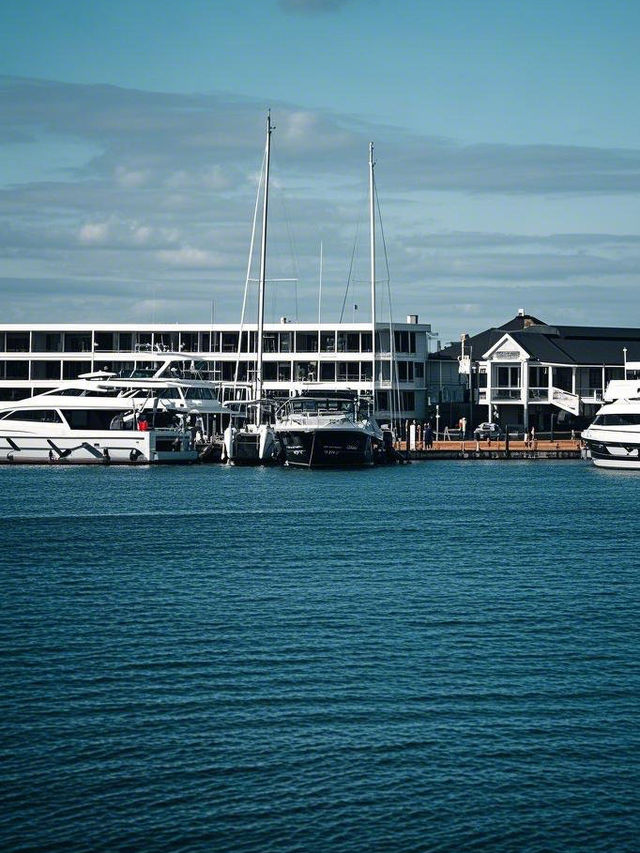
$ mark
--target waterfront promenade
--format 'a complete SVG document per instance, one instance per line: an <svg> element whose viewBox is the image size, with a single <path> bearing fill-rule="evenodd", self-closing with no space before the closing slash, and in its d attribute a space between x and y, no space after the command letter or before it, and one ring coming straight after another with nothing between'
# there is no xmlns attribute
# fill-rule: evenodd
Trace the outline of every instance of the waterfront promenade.
<svg viewBox="0 0 640 853"><path fill-rule="evenodd" d="M431 448L427 449L423 441L417 441L414 449L409 450L409 459L444 459L548 459L569 458L580 459L582 455L581 443L579 439L564 439L545 439L529 441L511 439L507 442L504 440L478 441L474 439L460 440L445 440L434 441ZM396 448L403 453L407 453L407 441L397 442Z"/></svg>

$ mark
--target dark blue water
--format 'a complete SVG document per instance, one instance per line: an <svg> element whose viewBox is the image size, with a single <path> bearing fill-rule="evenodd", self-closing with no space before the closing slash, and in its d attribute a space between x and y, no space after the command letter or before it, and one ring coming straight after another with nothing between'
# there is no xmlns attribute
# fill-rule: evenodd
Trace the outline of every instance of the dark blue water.
<svg viewBox="0 0 640 853"><path fill-rule="evenodd" d="M1 850L96 851L636 851L640 844L640 577L636 513L640 476L598 471L583 462L435 462L358 472L228 469L216 466L176 469L0 468L0 732L0 846Z"/></svg>

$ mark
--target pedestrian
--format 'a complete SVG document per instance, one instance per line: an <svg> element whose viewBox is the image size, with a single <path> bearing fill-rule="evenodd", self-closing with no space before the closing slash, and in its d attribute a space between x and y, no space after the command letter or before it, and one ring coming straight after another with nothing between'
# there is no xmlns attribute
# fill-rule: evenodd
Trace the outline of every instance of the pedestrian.
<svg viewBox="0 0 640 853"><path fill-rule="evenodd" d="M432 449L433 443L433 431L430 423L427 423L424 435L425 445L428 450Z"/></svg>

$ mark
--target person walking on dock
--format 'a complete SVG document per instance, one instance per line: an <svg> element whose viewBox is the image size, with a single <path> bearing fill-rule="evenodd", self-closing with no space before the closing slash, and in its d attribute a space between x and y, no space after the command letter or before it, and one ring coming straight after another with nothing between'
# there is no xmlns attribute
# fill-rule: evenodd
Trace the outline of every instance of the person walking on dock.
<svg viewBox="0 0 640 853"><path fill-rule="evenodd" d="M433 431L430 423L427 423L424 434L424 444L426 449L428 450L432 449L433 443Z"/></svg>

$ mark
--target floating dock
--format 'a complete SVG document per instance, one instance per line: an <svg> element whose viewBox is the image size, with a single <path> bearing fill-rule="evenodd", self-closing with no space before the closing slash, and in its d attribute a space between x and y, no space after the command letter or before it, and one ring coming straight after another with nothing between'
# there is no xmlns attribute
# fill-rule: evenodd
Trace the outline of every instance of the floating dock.
<svg viewBox="0 0 640 853"><path fill-rule="evenodd" d="M460 440L434 441L430 449L426 448L422 442L416 442L415 447L407 450L407 442L397 442L396 449L411 460L462 459L491 459L510 460L533 459L584 459L584 450L579 439L541 440L526 441L522 440L478 441L469 439L465 441Z"/></svg>

